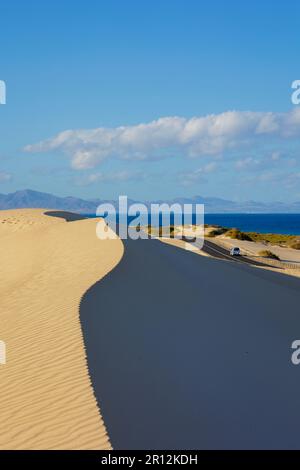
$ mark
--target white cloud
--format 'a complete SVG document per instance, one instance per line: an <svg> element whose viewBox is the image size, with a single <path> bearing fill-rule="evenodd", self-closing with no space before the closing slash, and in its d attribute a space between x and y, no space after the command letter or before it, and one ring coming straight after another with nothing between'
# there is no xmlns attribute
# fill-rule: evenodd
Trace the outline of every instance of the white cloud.
<svg viewBox="0 0 300 470"><path fill-rule="evenodd" d="M226 151L260 139L280 138L282 139L300 137L300 108L295 108L287 113L229 111L219 114L215 114L187 119L179 117L166 117L144 124L111 128L99 128L88 130L71 130L65 131L50 139L25 147L26 152L38 152L61 151L70 156L72 167L79 170L97 167L104 159L112 158L150 160L177 155L188 157L199 157L205 155L218 155Z"/></svg>
<svg viewBox="0 0 300 470"><path fill-rule="evenodd" d="M240 179L240 181L243 185L247 184L254 185L260 185L265 188L267 184L268 188L272 186L278 188L283 188L293 190L299 187L300 179L300 171L289 171L279 172L276 170L271 169L269 170L265 170L260 173L253 175L254 174L249 174Z"/></svg>
<svg viewBox="0 0 300 470"><path fill-rule="evenodd" d="M284 184L287 187L291 189L298 188L299 188L300 178L300 172L293 172L281 177L279 182Z"/></svg>
<svg viewBox="0 0 300 470"><path fill-rule="evenodd" d="M12 180L12 176L11 174L6 172L0 171L0 183L4 183L9 182Z"/></svg>
<svg viewBox="0 0 300 470"><path fill-rule="evenodd" d="M109 173L99 172L90 174L86 176L76 180L77 185L88 185L98 183L119 183L129 181L137 181L145 179L146 174L141 171L137 170L132 171L126 170L122 170Z"/></svg>
<svg viewBox="0 0 300 470"><path fill-rule="evenodd" d="M205 173L210 173L216 170L217 168L217 163L215 162L211 162L207 164L203 167L204 174Z"/></svg>
<svg viewBox="0 0 300 470"><path fill-rule="evenodd" d="M211 162L202 167L192 171L188 172L184 172L179 175L179 180L182 186L188 186L199 183L205 183L207 182L206 175L213 172L217 169L217 165L216 162Z"/></svg>
<svg viewBox="0 0 300 470"><path fill-rule="evenodd" d="M255 170L259 169L263 166L263 162L259 158L247 157L245 158L243 158L236 161L235 165L236 169L241 170Z"/></svg>
<svg viewBox="0 0 300 470"><path fill-rule="evenodd" d="M297 159L288 152L273 151L271 154L253 157L254 156L249 156L240 158L235 161L235 168L240 171L247 171L245 172L254 171L260 171L268 169L285 169L288 167L293 167L297 166Z"/></svg>

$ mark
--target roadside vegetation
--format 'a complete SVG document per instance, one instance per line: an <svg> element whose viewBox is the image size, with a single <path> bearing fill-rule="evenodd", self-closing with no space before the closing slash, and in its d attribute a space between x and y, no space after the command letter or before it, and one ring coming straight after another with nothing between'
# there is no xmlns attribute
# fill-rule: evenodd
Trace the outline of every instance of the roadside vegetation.
<svg viewBox="0 0 300 470"><path fill-rule="evenodd" d="M228 228L222 227L218 227L216 228L215 228L208 233L207 236L212 238L225 233L228 231Z"/></svg>
<svg viewBox="0 0 300 470"><path fill-rule="evenodd" d="M156 227L149 225L148 224L147 231L150 235L158 237L162 237L166 235L166 233L168 233L170 234L170 238L174 238L175 237L176 229L174 225L170 225L169 227L165 226ZM169 232L168 231L169 228Z"/></svg>
<svg viewBox="0 0 300 470"><path fill-rule="evenodd" d="M227 236L233 239L244 240L249 241L253 241L251 237L246 233L239 230L235 228L229 230L224 234Z"/></svg>
<svg viewBox="0 0 300 470"><path fill-rule="evenodd" d="M300 250L300 239L296 239L292 241L291 241L289 245L289 247L297 250Z"/></svg>
<svg viewBox="0 0 300 470"><path fill-rule="evenodd" d="M265 242L269 243L273 245L289 246L298 239L297 238L297 237L292 235L274 234L266 234L254 232L249 232L248 235L250 236L253 241L260 242Z"/></svg>
<svg viewBox="0 0 300 470"><path fill-rule="evenodd" d="M259 242L268 245L273 245L300 250L300 236L291 235L266 233L250 232L244 232L236 228L230 228L217 225L211 225L205 224L205 229L211 229L206 231L206 238L213 238L223 235L232 239L246 241ZM170 233L170 238L174 238L177 231L177 227L173 225L160 227L148 225L144 228L151 236L162 237L166 235L169 227ZM195 225L193 229L197 229Z"/></svg>
<svg viewBox="0 0 300 470"><path fill-rule="evenodd" d="M273 245L300 250L300 240L299 236L292 235L278 234L269 234L254 232L244 232L236 228L229 229L225 227L219 226L210 226L214 228L205 236L212 238L220 235L224 235L233 239L250 241Z"/></svg>
<svg viewBox="0 0 300 470"><path fill-rule="evenodd" d="M263 250L259 252L258 251L258 255L262 257L276 260L280 260L280 259L276 254L269 250Z"/></svg>

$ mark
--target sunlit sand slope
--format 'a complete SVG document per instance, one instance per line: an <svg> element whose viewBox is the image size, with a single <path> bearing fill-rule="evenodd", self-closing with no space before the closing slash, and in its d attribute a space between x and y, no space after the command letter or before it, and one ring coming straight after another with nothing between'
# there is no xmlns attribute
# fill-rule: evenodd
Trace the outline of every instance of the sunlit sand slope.
<svg viewBox="0 0 300 470"><path fill-rule="evenodd" d="M110 443L94 396L89 377L79 317L79 306L81 297L90 286L110 271L122 259L123 245L119 239L100 241L96 236L96 219L91 219L67 222L63 219L44 215L43 209L0 211L0 340L5 341L7 350L6 365L0 365L1 398L0 403L0 449L110 449Z"/></svg>

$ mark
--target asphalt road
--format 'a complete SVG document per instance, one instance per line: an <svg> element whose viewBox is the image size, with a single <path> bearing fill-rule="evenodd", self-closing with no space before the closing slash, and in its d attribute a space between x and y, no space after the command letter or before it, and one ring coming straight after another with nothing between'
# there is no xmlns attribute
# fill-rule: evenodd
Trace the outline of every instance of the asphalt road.
<svg viewBox="0 0 300 470"><path fill-rule="evenodd" d="M80 314L90 373L94 389L114 449L223 449L300 448L299 428L300 420L300 367L291 363L291 343L300 337L300 280L275 272L262 270L247 264L203 257L154 240L127 241L125 243L125 254L119 265L103 279L90 288L82 299Z"/></svg>
<svg viewBox="0 0 300 470"><path fill-rule="evenodd" d="M241 256L230 256L230 251L222 247L217 244L205 239L203 247L203 251L212 256L221 259L229 259L236 262L245 263L256 266L266 266L267 264L267 259L265 264L258 261L249 258L245 256L239 255Z"/></svg>

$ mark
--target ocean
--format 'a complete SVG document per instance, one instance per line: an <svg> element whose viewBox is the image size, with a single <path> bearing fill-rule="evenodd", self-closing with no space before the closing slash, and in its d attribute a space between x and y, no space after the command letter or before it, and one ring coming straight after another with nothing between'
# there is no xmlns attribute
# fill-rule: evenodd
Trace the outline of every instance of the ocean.
<svg viewBox="0 0 300 470"><path fill-rule="evenodd" d="M223 214L205 214L205 223L210 224L215 224L227 227L234 227L247 232L274 233L283 234L300 235L300 214Z"/></svg>
<svg viewBox="0 0 300 470"><path fill-rule="evenodd" d="M205 214L205 224L219 225L230 228L234 227L247 232L273 233L297 235L300 235L300 214L251 214L243 213L239 214L235 213L223 213L219 214ZM128 217L128 223L134 219L134 217ZM95 215L88 214L89 217L95 217ZM147 223L145 219L143 225ZM173 219L171 216L171 224Z"/></svg>

